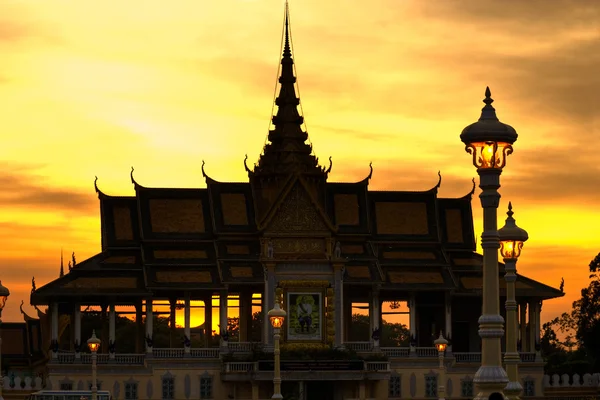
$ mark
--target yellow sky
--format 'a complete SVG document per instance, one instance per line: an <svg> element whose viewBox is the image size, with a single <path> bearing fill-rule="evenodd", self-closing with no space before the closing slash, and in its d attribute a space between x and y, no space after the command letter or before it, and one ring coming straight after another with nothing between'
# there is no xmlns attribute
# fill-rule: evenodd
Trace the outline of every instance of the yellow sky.
<svg viewBox="0 0 600 400"><path fill-rule="evenodd" d="M564 275L566 297L544 304L543 321L569 309L587 280L587 264L600 251L599 170L596 151L600 143L600 24L600 2L577 1L381 0L366 2L304 0L291 3L295 61L309 136L320 159L334 158L330 181L359 181L367 175L370 160L375 170L370 189L421 190L434 186L438 169L443 174L440 196L457 197L468 193L475 172L459 138L462 128L478 119L485 86L490 86L499 118L517 129L519 137L502 178L501 226L508 200L512 201L518 224L531 234L517 268L525 275L556 287ZM17 307L23 298L27 304L32 274L39 286L57 277L61 246L82 261L100 250L99 207L93 188L93 177L107 194L133 195L128 169L135 165L137 181L146 186L205 187L200 171L202 158L211 177L223 181L245 181L244 154L256 161L267 135L279 56L283 8L282 0L222 0L217 2L141 0L73 1L3 0L0 4L0 185L0 279L12 291L3 320L21 320ZM473 199L476 233L482 229L479 199Z"/></svg>

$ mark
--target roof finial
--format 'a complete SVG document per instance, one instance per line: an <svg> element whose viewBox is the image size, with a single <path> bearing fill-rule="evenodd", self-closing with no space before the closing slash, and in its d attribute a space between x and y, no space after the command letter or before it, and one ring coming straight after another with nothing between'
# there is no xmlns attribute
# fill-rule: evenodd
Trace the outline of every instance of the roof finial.
<svg viewBox="0 0 600 400"><path fill-rule="evenodd" d="M64 271L63 254L63 250L61 247L61 256L60 271L60 275L58 276L63 277L64 275Z"/></svg>
<svg viewBox="0 0 600 400"><path fill-rule="evenodd" d="M496 115L494 107L491 105L494 101L491 97L491 92L489 88L490 87L486 87L485 94L485 99L482 101L486 104L485 105L482 109L482 111L481 115L479 119L480 121L485 120L493 120L498 121L498 119Z"/></svg>
<svg viewBox="0 0 600 400"><path fill-rule="evenodd" d="M291 56L291 51L289 37L289 5L287 0L286 0L285 5L285 39L283 53L283 57L286 58L290 58Z"/></svg>

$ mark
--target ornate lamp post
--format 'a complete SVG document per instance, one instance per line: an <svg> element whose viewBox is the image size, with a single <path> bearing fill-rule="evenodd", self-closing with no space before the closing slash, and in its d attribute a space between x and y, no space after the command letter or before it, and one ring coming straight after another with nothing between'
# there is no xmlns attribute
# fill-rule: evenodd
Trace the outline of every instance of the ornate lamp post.
<svg viewBox="0 0 600 400"><path fill-rule="evenodd" d="M478 121L464 128L460 136L461 140L466 146L466 151L472 155L474 165L480 178L480 187L482 191L480 197L483 210L483 221L484 229L482 234L483 262L483 273L482 314L479 320L479 334L482 340L482 364L473 378L478 390L477 400L487 399L493 393L501 394L508 381L508 376L502 367L501 350L501 338L504 333L503 326L504 320L499 314L499 285L498 254L499 242L497 228L497 210L500 198L498 191L500 184L500 177L507 158L513 151L512 145L517 139L518 135L514 128L499 121L492 105L493 100L489 88L486 88L484 104L481 115Z"/></svg>
<svg viewBox="0 0 600 400"><path fill-rule="evenodd" d="M439 377L440 377L438 384L438 396L439 400L445 400L445 385L444 383L446 378L445 373L444 362L444 358L446 347L447 349L448 342L443 336L441 331L439 338L434 341L434 345L435 345L438 351L439 363L440 373Z"/></svg>
<svg viewBox="0 0 600 400"><path fill-rule="evenodd" d="M96 376L97 364L97 352L101 344L101 340L95 336L95 331L94 329L91 338L87 340L88 347L91 352L92 362L92 385L91 389L92 395L92 400L97 400L97 380Z"/></svg>
<svg viewBox="0 0 600 400"><path fill-rule="evenodd" d="M505 277L507 289L506 298L506 314L507 318L506 351L504 359L506 366L509 381L504 391L508 398L518 400L522 388L518 378L518 365L520 361L520 356L517 349L517 338L518 334L517 315L517 306L515 288L515 283L517 278L516 271L516 264L521 252L524 242L528 240L528 235L526 231L518 227L515 220L512 216L512 205L509 201L506 223L498 232L500 243L500 252L504 260L505 266Z"/></svg>
<svg viewBox="0 0 600 400"><path fill-rule="evenodd" d="M281 392L280 362L280 350L279 346L280 334L280 330L287 314L283 309L280 308L279 300L275 304L273 309L268 312L268 316L272 326L274 329L274 377L273 381L274 385L274 393L271 399L283 399Z"/></svg>
<svg viewBox="0 0 600 400"><path fill-rule="evenodd" d="M2 311L6 303L7 299L10 294L9 290L1 284L0 280L0 400L3 400L2 391L3 385L3 381L1 361L1 350L2 340L1 335L2 321L1 319L2 315Z"/></svg>

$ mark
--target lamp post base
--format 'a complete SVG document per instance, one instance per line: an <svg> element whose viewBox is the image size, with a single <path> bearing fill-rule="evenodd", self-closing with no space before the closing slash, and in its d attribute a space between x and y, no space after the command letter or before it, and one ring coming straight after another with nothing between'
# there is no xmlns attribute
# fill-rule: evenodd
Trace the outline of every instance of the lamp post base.
<svg viewBox="0 0 600 400"><path fill-rule="evenodd" d="M280 394L275 394L270 398L273 399L283 399L283 396Z"/></svg>
<svg viewBox="0 0 600 400"><path fill-rule="evenodd" d="M498 399L505 398L503 392L509 380L505 370L500 366L481 366L474 377L474 381L479 391L474 400L488 400L492 394L497 393L502 397L497 397Z"/></svg>
<svg viewBox="0 0 600 400"><path fill-rule="evenodd" d="M522 387L519 382L514 382L510 381L507 385L504 390L504 392L506 399L511 400L519 400L519 395L522 391Z"/></svg>

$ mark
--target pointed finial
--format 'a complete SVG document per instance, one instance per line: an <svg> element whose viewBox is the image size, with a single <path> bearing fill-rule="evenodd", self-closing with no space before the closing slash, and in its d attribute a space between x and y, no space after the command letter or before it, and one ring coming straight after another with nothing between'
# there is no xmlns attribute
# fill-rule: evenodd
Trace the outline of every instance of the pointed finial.
<svg viewBox="0 0 600 400"><path fill-rule="evenodd" d="M498 119L496 115L494 107L491 105L494 101L491 97L491 92L489 88L490 87L486 87L485 94L485 98L483 101L486 105L482 108L482 112L480 117L479 120L493 120L498 121Z"/></svg>
<svg viewBox="0 0 600 400"><path fill-rule="evenodd" d="M441 173L441 171L438 171L438 182L434 188L435 189L437 189L441 187L442 178Z"/></svg>
<svg viewBox="0 0 600 400"><path fill-rule="evenodd" d="M508 214L508 217L512 219L512 217L514 214L512 210L512 204L513 203L509 202L507 216Z"/></svg>
<svg viewBox="0 0 600 400"><path fill-rule="evenodd" d="M291 51L289 37L290 39L289 30L289 5L287 1L285 3L285 37L283 53L283 57L286 58L290 58L291 56Z"/></svg>
<svg viewBox="0 0 600 400"><path fill-rule="evenodd" d="M207 178L207 176L204 169L205 163L205 162L203 159L202 162L201 168L202 174L204 178Z"/></svg>
<svg viewBox="0 0 600 400"><path fill-rule="evenodd" d="M61 255L60 272L59 277L63 277L64 275L64 271L63 254L63 250L61 247Z"/></svg>

